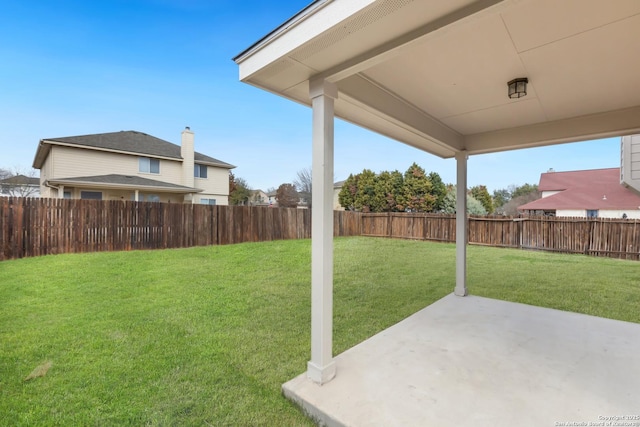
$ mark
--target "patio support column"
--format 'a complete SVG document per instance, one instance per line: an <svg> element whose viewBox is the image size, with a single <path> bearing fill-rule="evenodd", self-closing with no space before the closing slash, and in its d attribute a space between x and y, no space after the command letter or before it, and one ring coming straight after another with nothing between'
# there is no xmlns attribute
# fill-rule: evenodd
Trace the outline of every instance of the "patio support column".
<svg viewBox="0 0 640 427"><path fill-rule="evenodd" d="M333 185L334 163L334 101L337 97L337 88L335 84L320 79L310 81L309 89L312 102L312 224L312 236L311 345L311 359L308 363L307 376L313 381L320 384L330 381L335 375L336 371L332 347L333 307Z"/></svg>
<svg viewBox="0 0 640 427"><path fill-rule="evenodd" d="M467 152L464 150L455 154L457 168L456 201L456 283L454 293L458 296L467 296L466 275L466 260L467 238L468 231L467 214Z"/></svg>
<svg viewBox="0 0 640 427"><path fill-rule="evenodd" d="M58 188L58 198L64 199L64 185L60 185Z"/></svg>

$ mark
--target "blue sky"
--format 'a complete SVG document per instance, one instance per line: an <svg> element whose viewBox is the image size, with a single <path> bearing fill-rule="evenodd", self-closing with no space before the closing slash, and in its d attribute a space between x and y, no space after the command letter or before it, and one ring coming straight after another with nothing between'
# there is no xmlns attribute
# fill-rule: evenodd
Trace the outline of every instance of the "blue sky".
<svg viewBox="0 0 640 427"><path fill-rule="evenodd" d="M311 0L263 1L211 0L98 0L66 1L3 0L0 6L0 168L30 170L39 139L127 130L136 130L179 144L181 131L188 125L194 132L197 151L236 165L235 175L244 178L252 188L265 189L295 180L297 171L311 165L311 109L239 82L237 65L231 59L307 5ZM491 191L514 184L537 183L541 173L553 167L556 171L619 167L620 139L601 140L475 156L469 159L468 186L486 185ZM364 169L405 171L414 161L430 172L435 170L446 183L455 182L455 161L442 159L338 120L335 127L335 180L341 180Z"/></svg>

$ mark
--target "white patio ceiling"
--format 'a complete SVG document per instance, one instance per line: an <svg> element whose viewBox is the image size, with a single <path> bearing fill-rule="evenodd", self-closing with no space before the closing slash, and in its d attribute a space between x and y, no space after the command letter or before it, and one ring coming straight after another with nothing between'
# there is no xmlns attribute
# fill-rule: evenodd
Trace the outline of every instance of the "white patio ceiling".
<svg viewBox="0 0 640 427"><path fill-rule="evenodd" d="M333 282L333 115L436 155L456 158L457 178L456 223L456 295L467 296L466 275L466 179L468 155L542 145L640 133L640 0L317 0L234 59L240 68L240 80L312 107L312 141L313 163L311 356L306 375L320 385L331 380L337 372L332 350ZM529 78L529 95L515 100L507 97L507 82L518 77Z"/></svg>
<svg viewBox="0 0 640 427"><path fill-rule="evenodd" d="M309 106L309 79L321 78L337 84L336 116L446 159L463 150L473 154L638 133L640 129L640 0L317 0L266 37L235 58L239 66L240 80ZM520 99L508 99L506 82L517 77L529 78L528 95Z"/></svg>

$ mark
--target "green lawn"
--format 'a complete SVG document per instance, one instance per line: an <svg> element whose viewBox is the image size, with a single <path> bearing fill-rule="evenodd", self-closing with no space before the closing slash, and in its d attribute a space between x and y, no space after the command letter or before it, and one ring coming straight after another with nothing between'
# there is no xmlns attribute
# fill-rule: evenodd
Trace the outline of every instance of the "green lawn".
<svg viewBox="0 0 640 427"><path fill-rule="evenodd" d="M310 240L299 240L184 249L51 256L0 262L0 425L163 425L251 425L280 426L311 425L299 410L280 395L281 384L304 371L309 357L310 287ZM335 352L339 353L451 292L454 286L455 245L375 238L340 238L335 241ZM640 323L640 266L639 262L470 246L468 252L468 285L472 294L568 310ZM52 365L45 376L23 381L36 367L49 361Z"/></svg>

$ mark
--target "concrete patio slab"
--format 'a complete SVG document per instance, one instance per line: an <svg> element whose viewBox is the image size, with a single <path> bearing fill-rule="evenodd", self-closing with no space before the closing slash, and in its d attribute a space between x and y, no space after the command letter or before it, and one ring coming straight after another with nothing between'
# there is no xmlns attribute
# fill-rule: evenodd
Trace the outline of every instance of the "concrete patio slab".
<svg viewBox="0 0 640 427"><path fill-rule="evenodd" d="M337 375L331 382L320 386L307 379L306 372L283 385L284 395L298 404L321 426L528 426L611 425L640 426L640 324L619 321L472 296L460 297L449 295L336 357Z"/></svg>

